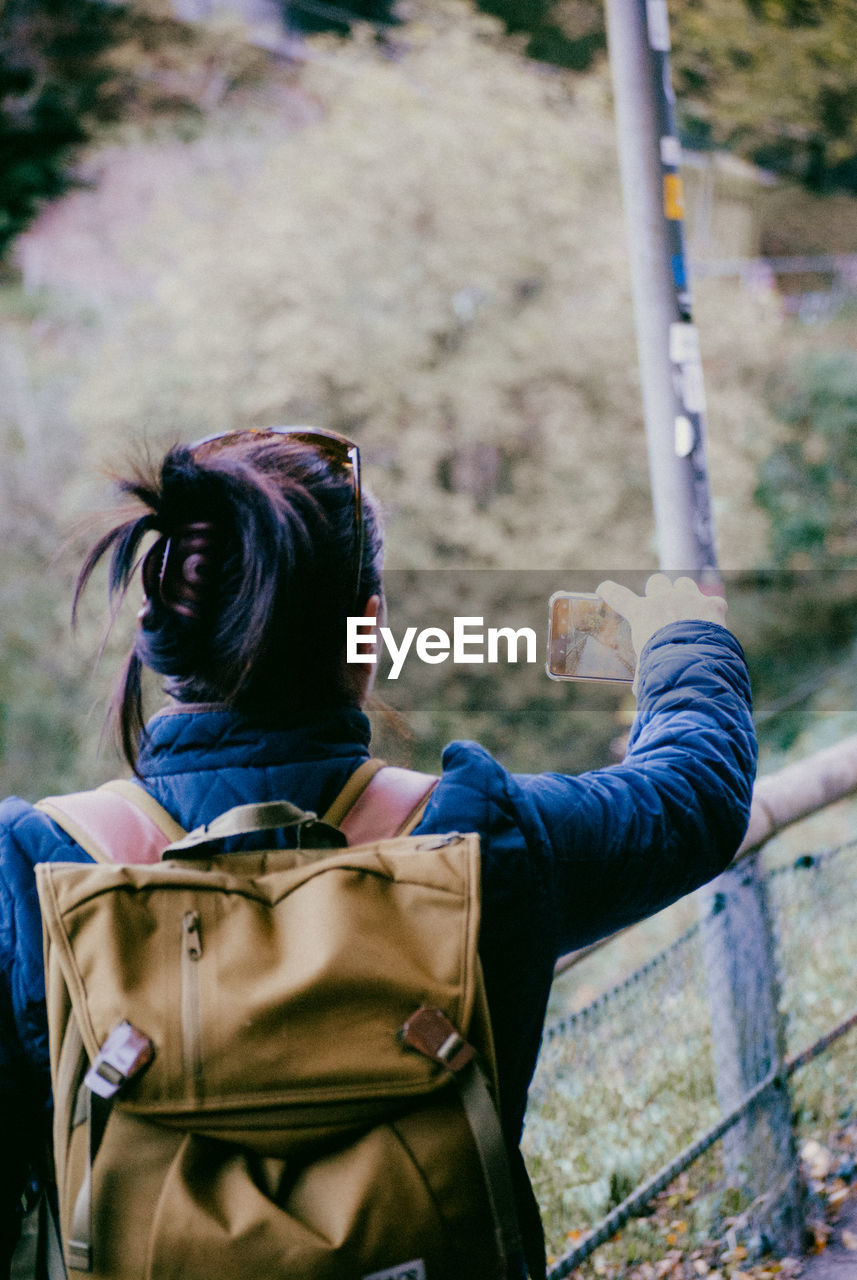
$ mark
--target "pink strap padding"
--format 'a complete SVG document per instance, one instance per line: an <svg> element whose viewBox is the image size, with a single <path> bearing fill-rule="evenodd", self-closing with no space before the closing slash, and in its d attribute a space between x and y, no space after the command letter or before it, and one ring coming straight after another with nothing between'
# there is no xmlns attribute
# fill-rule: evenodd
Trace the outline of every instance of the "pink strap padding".
<svg viewBox="0 0 857 1280"><path fill-rule="evenodd" d="M159 862L170 840L150 817L119 793L104 789L48 798L44 810L50 814L51 808L68 817L88 840L111 861L124 864L149 865ZM400 833L439 781L435 776L386 765L374 775L339 825L351 846L392 837Z"/></svg>
<svg viewBox="0 0 857 1280"><path fill-rule="evenodd" d="M99 789L95 791L76 793L50 798L49 805L68 816L110 860L118 863L150 865L158 862L170 840L151 818L120 794L107 790Z"/></svg>
<svg viewBox="0 0 857 1280"><path fill-rule="evenodd" d="M375 774L339 825L351 846L393 837L401 832L420 805L426 800L439 780L434 776L386 765Z"/></svg>

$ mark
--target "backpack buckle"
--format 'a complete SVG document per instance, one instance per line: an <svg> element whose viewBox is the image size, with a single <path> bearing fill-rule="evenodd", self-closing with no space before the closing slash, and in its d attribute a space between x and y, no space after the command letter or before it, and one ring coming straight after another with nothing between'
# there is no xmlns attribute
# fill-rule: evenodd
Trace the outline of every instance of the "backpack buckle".
<svg viewBox="0 0 857 1280"><path fill-rule="evenodd" d="M142 1072L149 1064L154 1056L154 1046L151 1040L126 1020L112 1030L101 1047L84 1078L84 1083L92 1092L105 1099L112 1099L126 1082Z"/></svg>
<svg viewBox="0 0 857 1280"><path fill-rule="evenodd" d="M434 1061L454 1074L461 1070L473 1059L474 1050L440 1009L426 1006L422 1006L407 1019L400 1032L404 1044Z"/></svg>

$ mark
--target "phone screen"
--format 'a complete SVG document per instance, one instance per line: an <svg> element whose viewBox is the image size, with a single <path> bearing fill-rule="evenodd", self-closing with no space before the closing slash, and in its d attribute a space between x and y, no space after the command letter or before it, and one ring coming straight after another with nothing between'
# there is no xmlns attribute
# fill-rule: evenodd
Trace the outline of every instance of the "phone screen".
<svg viewBox="0 0 857 1280"><path fill-rule="evenodd" d="M625 682L632 683L635 674L636 656L631 640L630 624L596 595L558 591L549 600L549 611L547 675L553 679Z"/></svg>

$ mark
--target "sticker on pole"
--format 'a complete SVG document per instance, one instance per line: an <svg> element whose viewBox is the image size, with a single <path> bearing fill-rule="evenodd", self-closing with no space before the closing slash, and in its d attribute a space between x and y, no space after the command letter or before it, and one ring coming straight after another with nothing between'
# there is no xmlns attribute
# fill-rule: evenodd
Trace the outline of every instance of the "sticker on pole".
<svg viewBox="0 0 857 1280"><path fill-rule="evenodd" d="M675 322L670 324L669 337L669 357L671 362L677 364L684 364L690 362L699 362L701 357L700 350L699 333L695 325L687 322Z"/></svg>
<svg viewBox="0 0 857 1280"><path fill-rule="evenodd" d="M695 432L692 421L685 415L678 415L675 420L674 446L676 455L681 458L687 457L692 453L695 442Z"/></svg>
<svg viewBox="0 0 857 1280"><path fill-rule="evenodd" d="M652 49L661 52L668 52L670 48L670 38L667 0L646 0L646 7L649 42Z"/></svg>
<svg viewBox="0 0 857 1280"><path fill-rule="evenodd" d="M664 213L669 220L678 221L684 217L684 195L683 180L679 174L664 174Z"/></svg>
<svg viewBox="0 0 857 1280"><path fill-rule="evenodd" d="M687 277L683 252L671 255L671 265L673 280L676 288L684 291L687 287Z"/></svg>
<svg viewBox="0 0 857 1280"><path fill-rule="evenodd" d="M660 153L662 162L666 167L678 168L681 162L681 147L678 138L672 135L665 135L660 138Z"/></svg>

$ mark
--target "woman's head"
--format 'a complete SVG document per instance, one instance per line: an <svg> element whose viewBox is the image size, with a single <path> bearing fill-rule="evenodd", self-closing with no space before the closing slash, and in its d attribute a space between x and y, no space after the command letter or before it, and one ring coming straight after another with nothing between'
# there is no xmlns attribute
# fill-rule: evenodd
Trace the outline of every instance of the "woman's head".
<svg viewBox="0 0 857 1280"><path fill-rule="evenodd" d="M142 575L145 598L136 638L114 701L125 754L132 760L142 719L140 680L142 665L164 676L166 690L181 702L225 703L247 712L294 721L355 698L355 685L344 663L346 616L363 612L368 598L381 594L382 537L376 504L361 490L356 447L336 436L306 428L232 432L169 450L160 467L119 480L120 490L142 503L141 513L115 527L93 547L78 577L75 604L99 560L110 550L110 594L123 594L132 578L146 534L157 535L143 558Z"/></svg>

